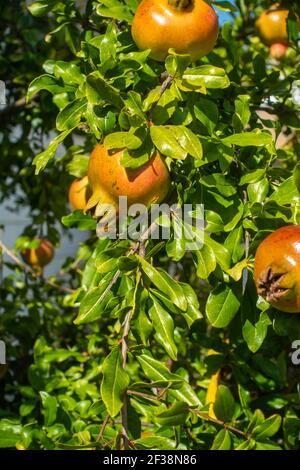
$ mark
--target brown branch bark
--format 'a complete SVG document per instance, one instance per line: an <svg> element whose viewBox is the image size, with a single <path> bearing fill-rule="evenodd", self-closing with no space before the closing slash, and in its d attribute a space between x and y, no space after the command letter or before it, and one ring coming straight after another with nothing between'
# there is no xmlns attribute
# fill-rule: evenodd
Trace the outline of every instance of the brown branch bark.
<svg viewBox="0 0 300 470"><path fill-rule="evenodd" d="M249 439L250 437L247 433L231 425L229 425L222 421L211 417L207 414L203 412L194 409L190 409L191 412L195 414L199 417L203 419L212 423L240 436L246 439Z"/></svg>

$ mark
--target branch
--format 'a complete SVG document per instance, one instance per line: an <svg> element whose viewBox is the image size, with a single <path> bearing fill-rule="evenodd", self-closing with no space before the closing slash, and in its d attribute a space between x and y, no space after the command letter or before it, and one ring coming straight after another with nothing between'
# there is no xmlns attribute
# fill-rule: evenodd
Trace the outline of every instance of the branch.
<svg viewBox="0 0 300 470"><path fill-rule="evenodd" d="M124 328L121 342L122 354L123 363L122 365L124 370L127 364L128 348L128 338L130 327L130 321L132 312L132 308L127 314L125 318L124 324ZM124 450L128 450L130 441L128 435L128 419L127 400L127 396L125 393L123 405L121 412L122 424L122 433L124 446Z"/></svg>
<svg viewBox="0 0 300 470"><path fill-rule="evenodd" d="M97 437L96 442L100 442L98 441L102 440L105 429L108 423L110 417L109 414L107 414L104 420L100 429L100 431Z"/></svg>
<svg viewBox="0 0 300 470"><path fill-rule="evenodd" d="M168 73L164 81L162 82L159 94L160 99L161 97L165 91L169 88L174 77L169 74ZM149 119L151 123L153 119L153 114L154 110L157 105L158 101L151 106L151 107L148 112L149 114Z"/></svg>
<svg viewBox="0 0 300 470"><path fill-rule="evenodd" d="M169 88L174 77L169 74L168 74L164 81L163 82L160 89L160 97L162 96L165 91Z"/></svg>
<svg viewBox="0 0 300 470"><path fill-rule="evenodd" d="M17 266L21 268L24 272L29 274L35 278L41 280L46 284L64 293L73 293L76 291L75 290L65 287L55 283L47 278L43 278L40 274L36 272L29 266L28 266L21 262L19 258L0 240L0 249L4 253L11 259L12 259Z"/></svg>
<svg viewBox="0 0 300 470"><path fill-rule="evenodd" d="M209 415L205 413L191 408L190 412L194 413L199 417L225 429L242 437L248 440L250 437L247 433L233 426L229 425L218 419L210 417Z"/></svg>

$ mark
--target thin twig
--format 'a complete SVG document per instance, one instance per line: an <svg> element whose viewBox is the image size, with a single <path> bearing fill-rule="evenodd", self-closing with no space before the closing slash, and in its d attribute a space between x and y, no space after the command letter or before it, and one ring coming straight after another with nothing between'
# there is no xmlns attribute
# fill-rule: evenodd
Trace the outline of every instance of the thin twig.
<svg viewBox="0 0 300 470"><path fill-rule="evenodd" d="M41 276L40 273L36 272L29 266L28 266L21 262L21 261L0 239L0 248L4 254L6 254L9 258L13 260L16 265L21 268L24 272L33 276L34 278L42 280L44 283L62 292L67 293L73 293L76 291L75 290L59 285L48 279Z"/></svg>
<svg viewBox="0 0 300 470"><path fill-rule="evenodd" d="M250 436L245 432L231 425L229 425L218 419L210 417L209 415L205 413L191 408L190 411L195 414L199 417L212 423L222 427L227 430L232 432L248 440Z"/></svg>
<svg viewBox="0 0 300 470"><path fill-rule="evenodd" d="M163 82L160 89L160 98L166 90L170 87L171 83L172 82L174 77L172 75L168 74L166 78Z"/></svg>
<svg viewBox="0 0 300 470"><path fill-rule="evenodd" d="M103 422L98 435L96 441L96 442L100 442L98 441L102 440L104 433L106 427L110 417L109 414L107 414Z"/></svg>
<svg viewBox="0 0 300 470"><path fill-rule="evenodd" d="M128 338L130 327L130 322L132 311L131 309L125 317L123 333L121 342L122 354L123 364L122 362L123 369L126 369L128 352ZM124 450L129 450L128 423L128 418L127 399L127 395L125 395L123 405L121 412L122 426L122 434L123 438Z"/></svg>

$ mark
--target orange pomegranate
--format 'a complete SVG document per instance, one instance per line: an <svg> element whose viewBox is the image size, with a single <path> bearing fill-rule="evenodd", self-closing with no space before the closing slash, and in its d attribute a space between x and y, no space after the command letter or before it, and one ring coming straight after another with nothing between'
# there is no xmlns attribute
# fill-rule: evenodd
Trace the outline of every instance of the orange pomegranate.
<svg viewBox="0 0 300 470"><path fill-rule="evenodd" d="M288 47L286 44L280 43L275 43L270 46L270 56L279 61L283 59L285 57Z"/></svg>
<svg viewBox="0 0 300 470"><path fill-rule="evenodd" d="M87 176L83 177L84 178L74 180L70 186L68 193L68 198L71 206L73 210L84 210L87 202L91 194L91 189L90 189Z"/></svg>
<svg viewBox="0 0 300 470"><path fill-rule="evenodd" d="M254 277L259 295L263 296L272 306L282 311L292 313L296 313L300 312L300 226L297 225L281 227L265 238L258 248L255 256Z"/></svg>
<svg viewBox="0 0 300 470"><path fill-rule="evenodd" d="M42 268L51 262L53 258L54 254L54 248L52 244L49 240L45 239L37 239L40 245L36 248L27 249L20 253L23 259L23 260L34 268L38 269Z"/></svg>
<svg viewBox="0 0 300 470"><path fill-rule="evenodd" d="M102 204L111 204L118 212L119 196L127 196L127 201L128 207L133 204L140 203L149 206L153 203L160 203L167 195L170 189L170 176L166 165L158 152L155 153L150 160L141 167L137 169L125 169L121 164L121 160L124 150L109 154L102 144L98 144L93 151L89 161L88 174L89 182L92 189L92 194L86 206L86 210Z"/></svg>
<svg viewBox="0 0 300 470"><path fill-rule="evenodd" d="M143 50L147 49L151 49L150 57L159 61L164 61L170 48L174 48L177 53L190 54L194 61L209 53L215 45L219 33L218 18L213 8L206 1L200 0L143 0L140 4L135 15L132 26L132 36L139 49Z"/></svg>
<svg viewBox="0 0 300 470"><path fill-rule="evenodd" d="M269 46L276 43L279 43L287 45L288 43L287 18L289 14L289 11L279 6L281 5L277 3L272 7L263 13L256 22L256 26L258 30L260 36L263 43Z"/></svg>

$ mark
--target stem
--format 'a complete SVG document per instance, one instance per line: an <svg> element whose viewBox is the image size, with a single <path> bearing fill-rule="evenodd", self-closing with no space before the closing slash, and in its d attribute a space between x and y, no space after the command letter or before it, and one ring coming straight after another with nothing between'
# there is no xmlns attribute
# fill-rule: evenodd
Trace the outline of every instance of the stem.
<svg viewBox="0 0 300 470"><path fill-rule="evenodd" d="M96 442L100 441L101 440L102 440L104 432L108 422L110 415L109 417L109 413L105 418L103 422L99 433L97 437Z"/></svg>
<svg viewBox="0 0 300 470"><path fill-rule="evenodd" d="M244 240L245 246L245 255L247 259L249 256L249 252L251 239L250 234L248 230L245 230L245 242ZM248 270L246 270L246 272L243 284L243 293L245 293L246 285L247 284L249 275ZM248 201L248 197L246 189L243 193L244 197L244 203L245 205Z"/></svg>
<svg viewBox="0 0 300 470"><path fill-rule="evenodd" d="M124 324L124 328L121 343L122 353L123 365L122 363L123 369L126 369L128 352L128 338L130 327L130 322L132 311L131 309L127 314L125 318ZM128 424L128 420L127 399L127 395L124 396L123 406L121 411L122 429L123 442L124 446L124 450L129 450Z"/></svg>
<svg viewBox="0 0 300 470"><path fill-rule="evenodd" d="M46 284L62 292L67 293L73 293L76 291L74 290L57 284L46 278L43 278L39 272L35 272L31 267L26 265L22 263L18 257L13 253L13 251L6 247L2 241L0 239L0 250L5 254L11 259L13 260L16 265L22 269L25 273L30 274L35 278L41 280Z"/></svg>
<svg viewBox="0 0 300 470"><path fill-rule="evenodd" d="M161 86L159 94L160 99L161 98L164 92L169 88L172 81L174 77L169 74L163 73L161 76L161 80L166 74L166 77L162 83ZM153 120L153 113L158 103L158 101L154 103L153 104L148 112L149 114L149 119L151 123Z"/></svg>
<svg viewBox="0 0 300 470"><path fill-rule="evenodd" d="M199 417L212 423L222 427L227 430L232 432L246 439L249 439L250 437L247 433L233 426L229 425L218 419L210 417L208 414L199 411L194 409L190 409L191 412L196 414Z"/></svg>
<svg viewBox="0 0 300 470"><path fill-rule="evenodd" d="M188 8L192 6L193 2L193 0L168 0L169 5L174 8L180 10L180 11Z"/></svg>
<svg viewBox="0 0 300 470"><path fill-rule="evenodd" d="M172 75L168 74L166 78L163 82L160 89L160 97L162 96L164 92L168 89L174 77Z"/></svg>

